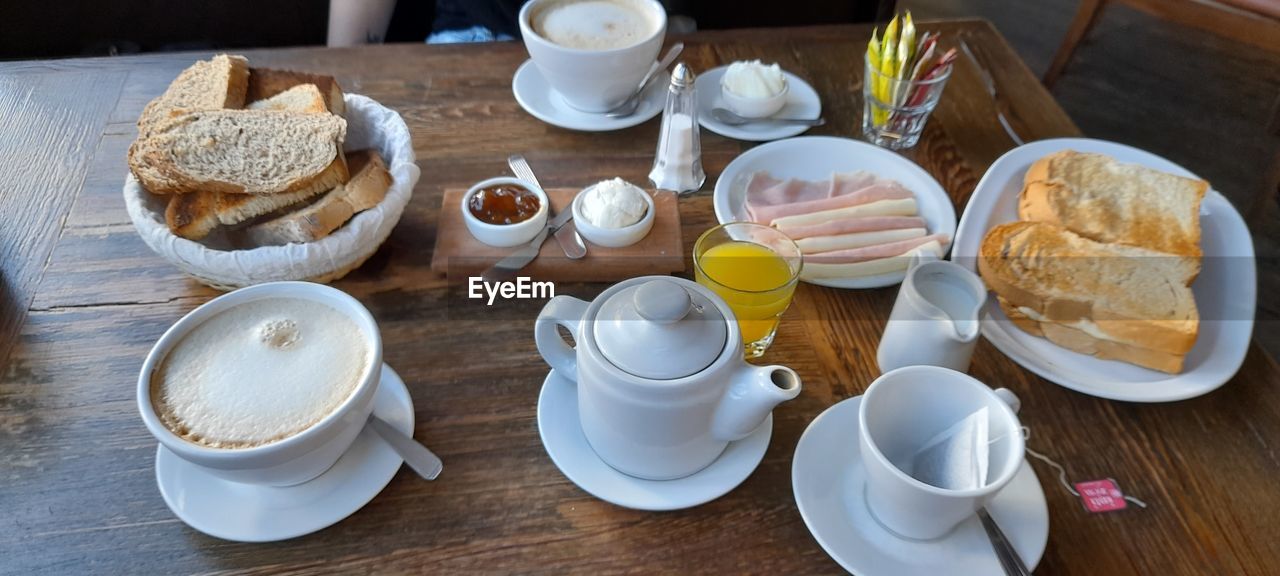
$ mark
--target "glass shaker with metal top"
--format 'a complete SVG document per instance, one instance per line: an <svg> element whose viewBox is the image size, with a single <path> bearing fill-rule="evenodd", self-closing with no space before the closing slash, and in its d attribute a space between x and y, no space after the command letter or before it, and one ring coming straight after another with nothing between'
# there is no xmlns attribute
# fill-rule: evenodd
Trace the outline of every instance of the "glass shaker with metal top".
<svg viewBox="0 0 1280 576"><path fill-rule="evenodd" d="M694 83L695 75L682 61L676 65L672 74L663 115L663 119L654 162L649 178L656 188L670 190L683 194L695 192L701 188L705 180L705 174L701 162L699 127L697 116L697 102Z"/></svg>

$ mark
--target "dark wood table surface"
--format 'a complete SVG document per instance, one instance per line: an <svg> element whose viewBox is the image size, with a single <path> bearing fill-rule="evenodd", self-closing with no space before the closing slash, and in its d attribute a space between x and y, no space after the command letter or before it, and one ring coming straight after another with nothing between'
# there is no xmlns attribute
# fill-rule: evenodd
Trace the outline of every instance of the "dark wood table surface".
<svg viewBox="0 0 1280 576"><path fill-rule="evenodd" d="M0 572L25 574L274 572L563 573L839 573L807 530L792 499L791 455L806 425L829 405L861 393L878 374L874 352L896 290L842 291L802 285L766 359L794 367L805 380L801 397L776 409L773 439L762 464L742 486L716 501L683 512L653 513L623 509L593 498L565 479L545 454L535 427L535 403L547 369L535 350L531 328L540 303L482 312L429 270L441 193L504 172L506 155L524 152L546 186L578 186L614 175L643 183L652 159L659 122L601 135L572 132L545 125L521 111L511 94L511 74L527 56L521 44L446 46L411 45L248 52L253 64L330 72L351 92L369 95L401 113L411 129L422 174L409 208L387 243L369 263L335 285L362 300L381 324L386 361L403 375L415 400L416 433L447 462L443 476L428 484L403 468L381 494L354 515L316 534L271 544L234 543L208 537L182 524L165 506L155 485L155 442L136 415L135 382L143 357L167 326L218 293L187 278L144 246L129 222L121 196L126 153L142 106L202 53L0 64L0 361L0 477ZM983 341L970 373L991 385L1009 387L1023 399L1022 421L1034 431L1029 446L1062 462L1073 481L1110 477L1150 507L1091 515L1057 484L1053 470L1033 461L1049 502L1051 531L1040 574L1280 574L1280 366L1255 345L1235 379L1205 397L1169 404L1133 404L1089 397L1049 383L1020 368ZM861 115L856 95L870 26L703 32L687 38L684 59L698 71L746 57L774 61L808 80L821 95L828 124L809 134L855 136ZM961 211L977 180L993 160L1013 146L994 116L996 108L973 66L962 58L920 146L906 154L939 178ZM1078 134L1078 130L991 26L979 20L925 24L970 44L1007 98L1012 123L1027 140ZM752 145L703 132L707 190L681 201L686 248L714 222L710 189L725 164ZM601 287L561 285L559 292L591 296Z"/></svg>

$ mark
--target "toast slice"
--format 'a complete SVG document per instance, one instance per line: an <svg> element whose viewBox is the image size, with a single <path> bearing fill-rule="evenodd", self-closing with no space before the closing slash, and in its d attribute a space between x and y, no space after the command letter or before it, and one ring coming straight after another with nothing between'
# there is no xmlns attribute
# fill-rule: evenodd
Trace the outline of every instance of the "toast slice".
<svg viewBox="0 0 1280 576"><path fill-rule="evenodd" d="M1039 321L1075 326L1089 326L1094 337L1132 346L1178 355L1185 354L1194 344L1198 333L1199 317L1192 292L1187 286L1197 267L1188 264L1187 259L1137 247L1094 242L1055 224L1022 221L1006 223L992 228L984 238L979 251L978 269L987 286L1014 306L1027 309L1024 314Z"/></svg>
<svg viewBox="0 0 1280 576"><path fill-rule="evenodd" d="M1185 355L1148 349L1123 342L1119 342L1095 335L1094 327L1087 324L1070 325L1039 321L1027 315L1035 313L1028 308L1015 306L1000 296L998 301L1001 308L1017 327L1030 334L1047 340L1070 350L1108 360L1117 360L1172 374L1179 373L1183 370Z"/></svg>
<svg viewBox="0 0 1280 576"><path fill-rule="evenodd" d="M328 106L319 89L313 84L301 84L266 99L254 101L246 105L247 110L276 110L291 111L303 113L329 113Z"/></svg>
<svg viewBox="0 0 1280 576"><path fill-rule="evenodd" d="M354 175L346 184L338 186L308 206L267 221L249 226L245 231L252 243L261 246L311 242L326 237L345 223L357 213L375 206L384 198L392 182L391 176L379 154L374 149L350 153L348 157Z"/></svg>
<svg viewBox="0 0 1280 576"><path fill-rule="evenodd" d="M333 76L256 67L249 70L246 102L253 102L267 99L302 84L314 84L325 99L327 110L340 116L344 116L346 111L343 91Z"/></svg>
<svg viewBox="0 0 1280 576"><path fill-rule="evenodd" d="M212 110L186 114L168 119L149 137L136 143L130 152L130 165L145 167L143 171L135 170L145 187L155 193L186 193L200 191L240 194L277 194L327 190L347 180L348 170L341 150L346 130L346 120L327 114L306 114L269 110ZM151 171L163 177L149 182L143 177Z"/></svg>
<svg viewBox="0 0 1280 576"><path fill-rule="evenodd" d="M137 122L138 138L130 147L130 159L135 148L154 131L157 125L174 116L190 111L243 107L246 97L249 69L247 61L244 57L221 54L207 61L199 61L186 69L170 84L163 94L151 101L144 109ZM165 177L151 166L130 162L130 166L135 175L144 185L165 182ZM146 186L151 192L157 192L150 186Z"/></svg>
<svg viewBox="0 0 1280 576"><path fill-rule="evenodd" d="M1048 155L1032 164L1024 179L1025 185L1019 200L1018 210L1020 219L1059 224L1084 237L1101 242L1114 242L1196 259L1201 258L1199 211L1201 202L1209 187L1206 181L1177 176L1137 165L1121 163L1104 154L1082 153L1068 150Z"/></svg>

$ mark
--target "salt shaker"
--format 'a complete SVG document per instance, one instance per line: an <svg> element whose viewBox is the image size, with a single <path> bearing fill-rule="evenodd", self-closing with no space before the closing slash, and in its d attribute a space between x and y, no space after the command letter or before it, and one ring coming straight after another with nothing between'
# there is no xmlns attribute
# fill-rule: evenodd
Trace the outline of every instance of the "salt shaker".
<svg viewBox="0 0 1280 576"><path fill-rule="evenodd" d="M694 82L695 74L682 62L676 65L672 74L663 115L663 119L654 162L649 178L656 188L670 190L683 194L695 192L701 188L705 180L705 173L702 167L696 97Z"/></svg>

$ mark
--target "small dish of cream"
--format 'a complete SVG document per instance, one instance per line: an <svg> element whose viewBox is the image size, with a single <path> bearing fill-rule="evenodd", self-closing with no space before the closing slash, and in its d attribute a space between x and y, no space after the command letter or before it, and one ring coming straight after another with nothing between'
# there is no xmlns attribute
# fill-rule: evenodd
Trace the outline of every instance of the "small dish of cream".
<svg viewBox="0 0 1280 576"><path fill-rule="evenodd" d="M619 177L599 182L586 188L575 197L572 207L575 225L578 231L587 241L603 247L618 248L633 244L644 238L652 228L655 208L652 197L644 190Z"/></svg>
<svg viewBox="0 0 1280 576"><path fill-rule="evenodd" d="M766 65L757 59L752 61L736 61L728 67L721 79L721 93L726 106L732 111L742 116L752 118L764 118L777 113L787 102L788 85L785 75L777 63Z"/></svg>

